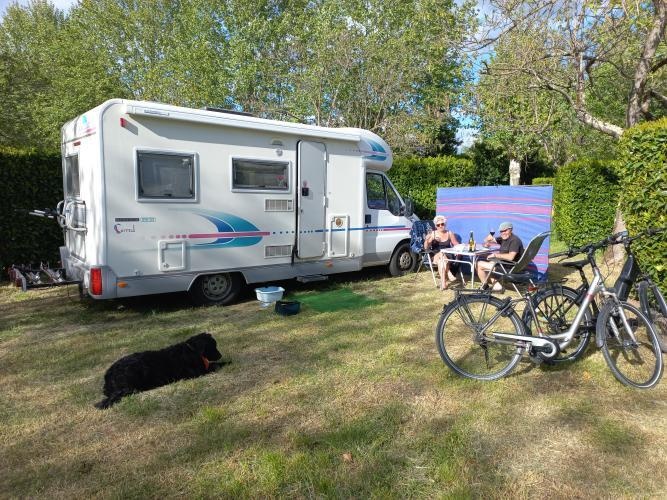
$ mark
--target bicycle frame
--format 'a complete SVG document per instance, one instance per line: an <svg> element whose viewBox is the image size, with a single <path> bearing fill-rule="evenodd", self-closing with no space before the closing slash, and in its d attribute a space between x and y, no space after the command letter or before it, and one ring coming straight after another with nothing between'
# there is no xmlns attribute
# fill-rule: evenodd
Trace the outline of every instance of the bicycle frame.
<svg viewBox="0 0 667 500"><path fill-rule="evenodd" d="M600 293L605 297L611 297L615 302L619 300L615 293L607 290L601 273L594 259L594 250L590 250L587 256L594 273L592 280L569 329L563 333L540 337L515 335L499 332L492 332L493 340L497 342L508 343L525 342L541 348L547 347L557 340L561 349L568 346L577 332L589 305L593 302L596 295ZM489 320L488 324L492 324L498 316L518 302L527 301L526 307L529 307L537 325L539 320L529 297L511 301L500 311ZM619 308L619 314L624 325L629 332L632 341L637 342L623 310ZM614 335L618 336L619 332L613 322L611 326ZM596 344L600 348L604 339L596 337ZM555 350L550 352L545 352L546 356L556 355Z"/></svg>

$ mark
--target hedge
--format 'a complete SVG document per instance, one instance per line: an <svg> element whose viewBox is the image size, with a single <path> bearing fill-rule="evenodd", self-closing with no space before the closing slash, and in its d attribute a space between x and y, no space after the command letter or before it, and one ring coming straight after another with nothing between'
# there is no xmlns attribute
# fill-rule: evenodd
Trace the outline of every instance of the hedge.
<svg viewBox="0 0 667 500"><path fill-rule="evenodd" d="M436 191L438 187L456 187L473 186L477 184L476 168L472 160L450 156L442 156L438 157L397 157L388 173L391 180L402 196L407 196L413 199L415 206L415 213L421 218L431 218L435 215Z"/></svg>
<svg viewBox="0 0 667 500"><path fill-rule="evenodd" d="M620 208L630 235L636 234L648 228L667 228L667 117L659 120L642 124L627 130L622 136L619 146L621 159L618 170L623 187L620 199ZM661 286L663 292L667 292L667 232L654 237L637 240L632 246L643 270L651 274L652 278Z"/></svg>
<svg viewBox="0 0 667 500"><path fill-rule="evenodd" d="M612 162L606 162L595 160L580 160L563 166L557 170L554 180L554 216L553 220L555 232L560 239L569 245L578 246L608 236L612 230L618 201L619 181Z"/></svg>
<svg viewBox="0 0 667 500"><path fill-rule="evenodd" d="M533 177L531 184L534 185L553 185L555 180L554 177L535 177L534 179Z"/></svg>
<svg viewBox="0 0 667 500"><path fill-rule="evenodd" d="M36 217L26 214L29 209L54 208L63 195L60 155L4 148L0 148L0 186L3 186L3 193L0 197L0 232L1 236L0 253L0 279L8 279L4 269L11 264L37 264L41 261L47 261L54 267L59 261L58 247L63 244L63 232L54 220Z"/></svg>

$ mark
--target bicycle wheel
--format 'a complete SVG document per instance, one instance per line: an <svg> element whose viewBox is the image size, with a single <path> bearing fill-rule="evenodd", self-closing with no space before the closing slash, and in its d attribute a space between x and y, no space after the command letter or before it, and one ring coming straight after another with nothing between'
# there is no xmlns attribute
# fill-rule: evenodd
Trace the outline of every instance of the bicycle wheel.
<svg viewBox="0 0 667 500"><path fill-rule="evenodd" d="M659 288L652 282L644 281L639 284L638 291L643 312L652 323L662 352L667 354L667 303Z"/></svg>
<svg viewBox="0 0 667 500"><path fill-rule="evenodd" d="M486 294L461 296L444 308L435 331L436 341L441 358L453 371L462 376L479 380L496 380L508 374L520 360L524 348L511 344L498 342L491 338L491 332L499 332L520 335L524 334L524 327L514 310L508 315L498 314L504 301Z"/></svg>
<svg viewBox="0 0 667 500"><path fill-rule="evenodd" d="M609 301L601 310L596 323L596 334L601 344L602 351L609 368L617 379L626 385L637 388L649 388L657 384L662 374L663 366L662 356L655 333L648 319L639 309L625 302L618 304ZM619 307L627 318L627 323L622 320Z"/></svg>
<svg viewBox="0 0 667 500"><path fill-rule="evenodd" d="M570 328L576 315L580 309L577 290L563 286L556 286L538 292L533 298L533 306L537 314L539 325L546 336L551 336L564 333ZM571 342L565 347L561 346L561 352L549 362L557 363L576 360L584 353L589 343L593 324L592 314L590 308L585 313L581 323ZM528 329L533 335L537 334L534 318L530 311L527 307L524 311L522 319Z"/></svg>

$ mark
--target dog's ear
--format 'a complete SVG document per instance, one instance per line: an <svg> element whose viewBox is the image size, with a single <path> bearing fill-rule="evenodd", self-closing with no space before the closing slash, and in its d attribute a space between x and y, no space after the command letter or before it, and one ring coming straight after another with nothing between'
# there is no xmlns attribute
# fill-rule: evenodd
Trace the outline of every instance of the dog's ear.
<svg viewBox="0 0 667 500"><path fill-rule="evenodd" d="M205 353L210 350L211 345L215 351L216 342L214 338L209 333L205 332L191 337L187 342L193 347L200 353Z"/></svg>

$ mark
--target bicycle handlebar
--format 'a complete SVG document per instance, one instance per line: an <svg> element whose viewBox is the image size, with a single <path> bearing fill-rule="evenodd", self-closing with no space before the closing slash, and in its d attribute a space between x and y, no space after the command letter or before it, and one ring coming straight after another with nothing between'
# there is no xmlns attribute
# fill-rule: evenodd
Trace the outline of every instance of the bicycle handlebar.
<svg viewBox="0 0 667 500"><path fill-rule="evenodd" d="M652 236L667 231L667 227L661 228L650 228L637 234L631 238L627 230L619 232L607 237L602 240L579 247L571 247L565 251L549 254L549 258L565 257L569 258L579 254L586 253L612 245L621 244L628 244L637 239L647 236Z"/></svg>

